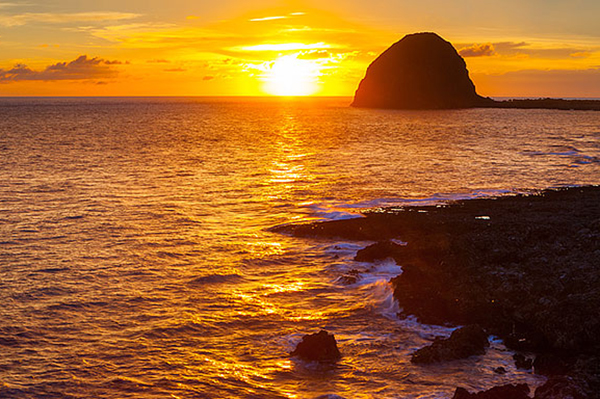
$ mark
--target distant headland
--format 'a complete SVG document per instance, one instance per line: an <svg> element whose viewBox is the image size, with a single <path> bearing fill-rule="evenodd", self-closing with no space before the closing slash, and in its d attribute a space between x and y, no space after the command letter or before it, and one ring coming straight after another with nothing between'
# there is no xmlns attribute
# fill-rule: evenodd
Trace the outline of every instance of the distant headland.
<svg viewBox="0 0 600 399"><path fill-rule="evenodd" d="M464 60L450 43L431 31L407 35L382 53L367 69L365 78L361 80L351 106L365 108L411 109L450 109L473 108L499 108L583 110L600 110L600 101L588 100L572 100L545 98L535 99L526 99L499 101L480 96L476 91L475 86L471 80Z"/></svg>

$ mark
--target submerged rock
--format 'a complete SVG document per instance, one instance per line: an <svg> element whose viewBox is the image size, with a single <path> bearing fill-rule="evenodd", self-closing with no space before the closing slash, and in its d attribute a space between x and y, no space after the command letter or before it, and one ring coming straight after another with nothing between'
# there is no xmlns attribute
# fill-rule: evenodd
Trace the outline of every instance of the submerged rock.
<svg viewBox="0 0 600 399"><path fill-rule="evenodd" d="M338 360L341 356L334 335L322 330L318 333L303 336L302 341L297 346L295 350L291 352L291 356L297 356L305 360L324 362L330 362Z"/></svg>
<svg viewBox="0 0 600 399"><path fill-rule="evenodd" d="M527 384L518 384L516 385L507 385L495 387L488 390L475 393L469 393L465 388L457 388L452 399L530 399L529 394L529 388Z"/></svg>
<svg viewBox="0 0 600 399"><path fill-rule="evenodd" d="M489 345L486 332L480 326L476 325L470 325L454 331L448 339L437 339L429 346L419 349L412 355L411 362L421 364L428 364L443 361L461 359L476 355L481 355L485 354L485 350Z"/></svg>
<svg viewBox="0 0 600 399"><path fill-rule="evenodd" d="M351 285L356 283L360 280L361 276L361 271L360 271L356 269L352 269L345 274L341 276L337 279L338 282L345 285Z"/></svg>
<svg viewBox="0 0 600 399"><path fill-rule="evenodd" d="M477 94L473 83L469 77L465 62L452 45L434 33L427 32L407 35L384 52L368 67L365 78L360 82L352 105L356 107L410 109L446 109L475 107L494 101L482 97Z"/></svg>

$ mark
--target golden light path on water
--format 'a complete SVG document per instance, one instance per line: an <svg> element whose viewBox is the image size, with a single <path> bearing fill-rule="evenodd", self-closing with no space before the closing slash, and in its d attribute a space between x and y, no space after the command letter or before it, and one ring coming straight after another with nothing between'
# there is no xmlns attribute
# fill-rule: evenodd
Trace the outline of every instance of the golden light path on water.
<svg viewBox="0 0 600 399"><path fill-rule="evenodd" d="M18 398L69 395L74 398L157 398L172 397L251 398L313 398L330 393L349 398L448 398L458 385L478 389L522 380L535 385L537 377L515 369L510 354L495 340L485 356L428 367L411 365L410 354L436 337L450 334L451 329L398 318L388 281L402 270L391 262L370 264L353 261L356 251L370 243L295 238L274 233L268 229L279 224L346 216L360 209L423 199L451 198L516 189L597 183L600 156L597 113L496 110L425 112L361 110L348 107L349 99L197 99L19 99L0 109L0 149L1 287L0 342L9 342L0 361L0 397ZM344 357L335 365L314 365L288 356L302 336L324 329L334 333ZM509 373L500 376L492 370L504 366ZM356 283L345 279L350 275L358 276Z"/></svg>

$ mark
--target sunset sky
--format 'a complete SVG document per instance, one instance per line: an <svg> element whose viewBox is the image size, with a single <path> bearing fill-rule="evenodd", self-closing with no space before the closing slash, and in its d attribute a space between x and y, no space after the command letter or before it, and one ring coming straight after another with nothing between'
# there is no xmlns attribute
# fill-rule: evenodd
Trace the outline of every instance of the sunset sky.
<svg viewBox="0 0 600 399"><path fill-rule="evenodd" d="M447 1L443 0L330 0L326 1L278 0L194 0L0 0L0 96L26 95L141 96L284 95L352 95L370 62L384 50L407 34L422 31L434 31L453 44L464 57L479 93L486 96L600 97L600 2L596 0L506 0L502 1L468 0Z"/></svg>

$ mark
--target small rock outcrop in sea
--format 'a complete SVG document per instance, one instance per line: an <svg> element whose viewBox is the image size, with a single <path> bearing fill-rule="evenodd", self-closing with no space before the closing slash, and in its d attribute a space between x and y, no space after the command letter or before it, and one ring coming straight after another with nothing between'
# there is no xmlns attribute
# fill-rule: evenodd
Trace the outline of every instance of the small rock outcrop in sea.
<svg viewBox="0 0 600 399"><path fill-rule="evenodd" d="M527 384L518 384L516 385L507 385L495 387L488 390L475 393L469 393L465 388L457 388L452 399L530 399L529 394L530 389Z"/></svg>
<svg viewBox="0 0 600 399"><path fill-rule="evenodd" d="M454 331L448 339L437 339L429 346L419 349L412 355L411 362L421 364L428 364L443 361L461 359L476 355L484 355L486 349L489 345L487 335L483 329L477 325L466 326Z"/></svg>
<svg viewBox="0 0 600 399"><path fill-rule="evenodd" d="M305 360L324 362L332 362L340 359L341 355L336 342L334 335L322 330L318 333L303 336L302 341L298 344L296 348L290 355L293 356L297 356Z"/></svg>
<svg viewBox="0 0 600 399"><path fill-rule="evenodd" d="M368 67L365 78L360 82L352 105L356 107L406 109L451 109L477 107L491 101L478 95L468 73L465 62L452 45L434 33L427 32L407 35L384 52Z"/></svg>

